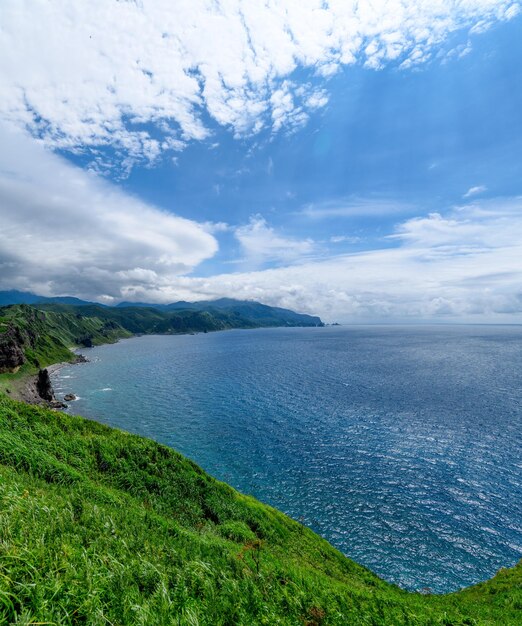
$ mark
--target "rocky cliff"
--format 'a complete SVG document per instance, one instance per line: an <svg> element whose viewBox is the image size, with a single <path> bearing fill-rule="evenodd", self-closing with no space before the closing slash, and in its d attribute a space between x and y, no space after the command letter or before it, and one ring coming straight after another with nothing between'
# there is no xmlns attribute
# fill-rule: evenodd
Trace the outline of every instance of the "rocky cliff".
<svg viewBox="0 0 522 626"><path fill-rule="evenodd" d="M26 362L23 347L24 343L23 338L19 330L15 327L9 326L0 336L0 373L17 371L16 370Z"/></svg>

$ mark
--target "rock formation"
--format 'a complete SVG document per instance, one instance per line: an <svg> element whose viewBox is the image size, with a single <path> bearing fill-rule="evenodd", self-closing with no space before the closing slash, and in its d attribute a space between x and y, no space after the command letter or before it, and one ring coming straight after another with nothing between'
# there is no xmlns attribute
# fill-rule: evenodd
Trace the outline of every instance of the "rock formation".
<svg viewBox="0 0 522 626"><path fill-rule="evenodd" d="M0 334L0 373L7 372L15 370L26 362L26 360L23 349L24 340L18 328L10 326L4 333Z"/></svg>
<svg viewBox="0 0 522 626"><path fill-rule="evenodd" d="M40 369L38 375L38 377L36 385L38 394L42 399L50 402L55 402L54 391L51 382L48 370L46 369Z"/></svg>

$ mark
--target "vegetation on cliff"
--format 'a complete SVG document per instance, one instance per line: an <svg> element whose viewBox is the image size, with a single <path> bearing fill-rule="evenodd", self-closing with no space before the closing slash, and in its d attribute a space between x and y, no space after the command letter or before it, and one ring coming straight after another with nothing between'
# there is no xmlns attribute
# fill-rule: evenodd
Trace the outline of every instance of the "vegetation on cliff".
<svg viewBox="0 0 522 626"><path fill-rule="evenodd" d="M72 310L77 314L85 316L95 316L101 319L117 323L134 333L162 333L195 332L241 328L296 326L305 327L324 326L319 317L270 306L255 302L229 299L191 303L181 302L164 305L125 304L125 306L109 307L93 304L85 304L80 307L54 303L44 303L36 305L42 310L67 312Z"/></svg>
<svg viewBox="0 0 522 626"><path fill-rule="evenodd" d="M0 308L0 373L12 371L21 368L30 373L53 363L72 360L74 356L71 352L70 347L92 345L115 341L120 338L131 336L130 332L114 321L94 315L84 316L69 307L62 311L43 311L28 305L16 305Z"/></svg>
<svg viewBox="0 0 522 626"><path fill-rule="evenodd" d="M75 356L71 351L71 347L89 347L114 341L137 334L168 334L215 331L236 328L255 328L269 326L313 326L322 325L320 318L268 306L253 302L243 302L232 300L222 300L215 303L192 304L188 303L177 303L161 310L139 306L127 307L107 307L91 304L75 305L52 302L36 303L32 305L22 304L0 307L0 390L14 391L18 397L28 397L23 393L19 393L21 385L25 385L25 377L51 364L73 360Z"/></svg>
<svg viewBox="0 0 522 626"><path fill-rule="evenodd" d="M289 625L501 624L520 625L522 612L522 566L500 572L490 581L448 596L411 594L385 582L366 569L344 557L316 534L275 510L215 480L190 461L165 446L83 419L16 402L0 395L0 624L72 624Z"/></svg>

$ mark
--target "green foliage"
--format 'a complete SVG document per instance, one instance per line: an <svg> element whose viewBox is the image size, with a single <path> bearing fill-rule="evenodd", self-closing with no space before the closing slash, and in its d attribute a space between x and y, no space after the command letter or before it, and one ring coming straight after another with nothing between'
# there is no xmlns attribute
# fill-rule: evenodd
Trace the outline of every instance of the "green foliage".
<svg viewBox="0 0 522 626"><path fill-rule="evenodd" d="M204 303L204 310L196 303L186 303L186 308L167 308L160 309L149 307L104 307L97 305L74 306L61 304L42 304L34 305L40 310L73 314L85 317L95 317L118 325L134 334L143 333L171 334L222 330L236 328L248 328L290 326L314 326L322 324L318 318L256 303L237 303L224 308L213 306L212 302Z"/></svg>
<svg viewBox="0 0 522 626"><path fill-rule="evenodd" d="M130 337L132 333L113 321L93 316L86 316L73 312L71 306L69 311L52 310L42 311L27 305L14 305L0 309L0 391L12 393L13 397L24 397L24 390L28 377L37 373L39 369L55 363L72 361L75 357L70 348L80 345L96 345L116 341L120 338ZM18 358L13 361L12 357L13 353L23 354L22 361Z"/></svg>
<svg viewBox="0 0 522 626"><path fill-rule="evenodd" d="M90 421L19 403L0 395L0 624L32 624L255 625L395 625L521 624L522 567L504 570L490 581L453 595L435 596L406 593L343 556L317 535L275 510L211 478L195 464L165 446Z"/></svg>
<svg viewBox="0 0 522 626"><path fill-rule="evenodd" d="M229 520L222 523L218 528L221 535L227 539L245 544L256 539L255 533L249 528L245 522L236 520Z"/></svg>
<svg viewBox="0 0 522 626"><path fill-rule="evenodd" d="M93 345L116 341L119 338L131 336L131 333L113 321L107 320L94 316L85 317L72 311L66 312L49 310L44 312L27 305L16 305L0 308L0 325L6 332L8 328L16 331L16 339L20 344L27 360L26 369L32 371L51 364L64 361L69 361L74 357L69 348L80 345L87 337Z"/></svg>

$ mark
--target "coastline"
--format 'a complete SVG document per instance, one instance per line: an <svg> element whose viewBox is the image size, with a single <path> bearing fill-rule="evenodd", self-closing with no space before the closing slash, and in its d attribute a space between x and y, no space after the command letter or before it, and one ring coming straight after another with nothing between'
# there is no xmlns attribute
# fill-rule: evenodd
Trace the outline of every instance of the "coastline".
<svg viewBox="0 0 522 626"><path fill-rule="evenodd" d="M59 397L67 393L78 393L79 403L71 402L65 413L78 413L110 425L157 439L183 451L213 473L237 487L296 515L309 515L328 537L348 553L352 546L331 528L349 528L355 536L371 534L358 530L356 523L346 522L351 504L336 504L338 512L327 506L328 498L317 485L326 485L334 492L336 481L328 476L342 476L344 459L350 458L352 448L347 447L336 468L332 458L341 447L330 434L338 426L333 411L342 406L354 434L352 441L362 442L360 434L369 432L376 445L353 463L353 472L364 471L365 461L371 459L390 499L401 507L412 506L415 516L419 515L429 538L433 518L444 523L444 516L434 517L400 487L401 476L389 487L387 482L393 471L393 463L409 457L402 456L402 450L423 450L423 440L418 438L418 422L413 421L408 447L400 449L382 475L379 453L399 440L394 429L395 417L379 418L389 406L378 412L385 401L375 397L371 368L364 368L364 345L380 346L373 351L372 363L388 357L380 352L386 343L380 330L371 335L364 329L357 334L346 328L324 336L322 331L275 330L252 332L239 330L227 335L190 337L146 336L85 352L93 362L81 368L66 368L52 377ZM447 477L459 487L461 483L451 476L452 459L456 458L466 477L471 463L455 449L445 447L444 460L437 468L450 467L449 472L439 475L438 484L445 489ZM431 443L430 455L415 460L417 476L427 476L423 485L436 493L438 472L432 472L436 445ZM328 443L318 448L313 428L306 429L307 424L320 423L321 412L331 410L332 417L322 440ZM303 458L329 458L323 469L302 470L298 460L294 463L292 456L297 447ZM362 473L361 490L366 502L372 503L379 483ZM278 494L287 492L300 493L301 485L305 485L307 498L317 506L312 517L298 496L288 497L288 505ZM435 412L419 404L426 427L442 434L443 417L427 418ZM363 396L373 398L376 413L348 410ZM395 512L382 514L382 526L395 530L390 540L396 542L402 531L393 526ZM455 503L445 495L443 501L452 514L460 514L464 509L473 512L473 505ZM387 336L395 337L394 343L402 355L405 343L417 343L391 329ZM453 552L452 544L440 535L432 544L444 555ZM476 511L477 529L461 531L473 541L472 532L482 533L482 512ZM265 465L262 454L276 445L278 456ZM319 376L316 356L325 354L327 348L329 357ZM294 393L285 390L293 390L296 379L310 382ZM266 481L256 480L257 470L267 468ZM451 528L452 537L462 537L460 529L456 525ZM461 493L473 494L473 487L463 485ZM336 404L326 404L329 391L334 395ZM344 384L347 380L359 383L359 390ZM413 334L420 342L425 336L423 330ZM235 445L222 445L223 434ZM447 576L456 579L462 574L460 569ZM342 347L347 358L341 359L337 347ZM292 471L295 478L279 480L278 476L288 477ZM400 382L390 378L389 389ZM501 487L488 492L504 493ZM444 345L435 332L437 345ZM467 434L466 441L479 439ZM405 549L417 541L412 539L411 543L405 542ZM274 397L279 399L277 404L269 402ZM451 405L463 406L464 400ZM277 387L285 391L277 396ZM488 475L487 484L495 484ZM482 559L477 567L482 567L486 559ZM453 386L454 376L447 380ZM484 546L490 546L485 535ZM506 566L511 561L498 561ZM210 368L219 364L220 370ZM277 363L284 367L272 368ZM438 572L445 566L437 565ZM423 565L410 567L422 569Z"/></svg>
<svg viewBox="0 0 522 626"><path fill-rule="evenodd" d="M0 307L2 313L0 339L0 393L6 393L9 397L32 404L40 404L62 409L53 392L50 375L65 364L81 361L83 357L77 355L76 350L118 341L122 339L151 334L166 335L195 334L242 328L247 329L270 327L324 327L320 318L287 310L274 308L254 302L227 301L209 311L205 309L160 311L153 308L106 308L93 304L86 309L72 305L49 306L40 309L36 306L12 304Z"/></svg>
<svg viewBox="0 0 522 626"><path fill-rule="evenodd" d="M54 391L50 379L51 375L55 373L62 368L69 365L73 365L89 361L83 354L75 352L78 350L85 349L85 346L77 346L69 347L72 357L70 361L63 361L52 363L43 367L38 371L28 372L21 374L18 378L16 372L3 374L11 377L9 387L4 390L11 399L27 403L33 405L39 405L58 410L63 409L68 407L63 400L56 399L49 401L39 395L38 388L39 371L47 371L50 387L54 398ZM120 342L125 339L130 339L146 335L144 333L134 333L128 337L121 337L116 340L109 340L98 345L107 345ZM177 333L152 333L161 336L169 336L173 334L180 335L194 335L200 332L188 331ZM238 330L226 328L227 329L213 330L207 332L225 332L229 330ZM244 330L256 330L256 328Z"/></svg>
<svg viewBox="0 0 522 626"><path fill-rule="evenodd" d="M41 405L59 410L68 406L62 400L56 399L49 401L41 397L37 391L39 372L47 370L50 384L50 376L65 366L86 362L89 360L82 354L75 351L87 348L80 345L69 347L72 357L70 361L63 361L52 363L41 368L38 372L24 373L18 378L13 378L7 394L10 398L30 404L35 405ZM260 330L267 327L262 326L253 328L228 328L205 331L190 331L174 333L150 333L158 336L189 335L204 334L218 332L225 332L233 330ZM123 340L149 335L149 333L144 333L138 332L126 337L120 337L116 341L111 340L95 345L107 345L117 343ZM275 326L270 328L287 328L289 327ZM16 373L6 374L12 376L16 376Z"/></svg>
<svg viewBox="0 0 522 626"><path fill-rule="evenodd" d="M88 361L84 355L73 353L75 357L70 361L63 361L51 364L40 369L38 373L28 373L21 376L18 380L14 380L9 390L8 394L12 399L17 400L33 405L41 405L53 408L66 408L66 406L53 406L54 403L64 404L61 400L56 400L49 401L39 395L38 388L39 372L47 372L47 376L50 382L50 376L66 365L72 365ZM51 385L51 389L54 397L54 392Z"/></svg>

